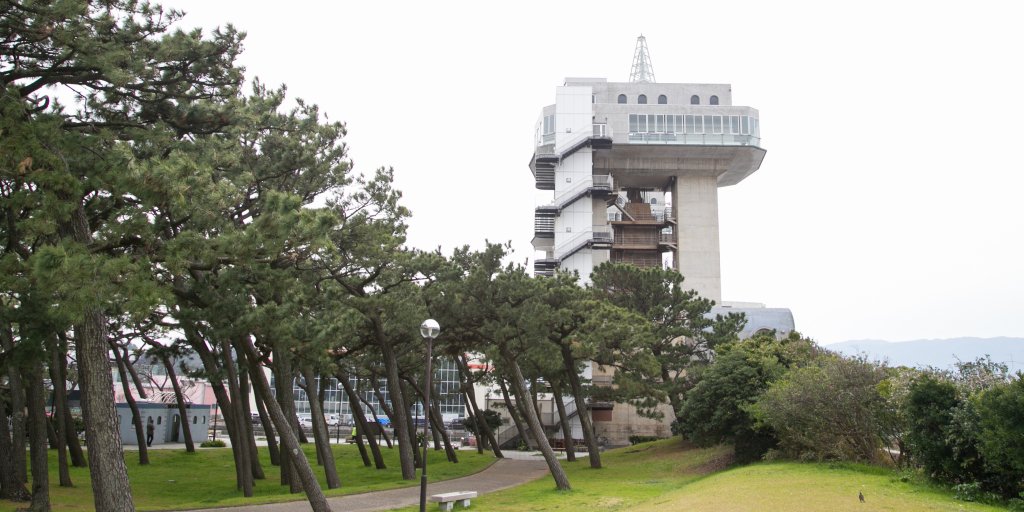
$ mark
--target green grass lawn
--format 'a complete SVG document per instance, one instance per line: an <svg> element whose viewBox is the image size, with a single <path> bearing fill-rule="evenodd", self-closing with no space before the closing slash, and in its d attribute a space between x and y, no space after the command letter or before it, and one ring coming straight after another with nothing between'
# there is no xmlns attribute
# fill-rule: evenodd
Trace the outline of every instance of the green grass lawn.
<svg viewBox="0 0 1024 512"><path fill-rule="evenodd" d="M483 496L473 502L473 509L492 511L550 510L567 511L627 510L648 511L682 510L727 511L987 511L1004 509L955 500L950 492L925 483L901 482L895 472L885 468L846 464L838 465L783 462L763 463L727 469L732 447L701 449L688 447L676 438L610 451L603 455L604 469L591 470L585 460L574 463L564 463L573 489L567 492L557 492L549 476L520 487ZM861 489L867 498L864 504L859 503L857 494Z"/></svg>
<svg viewBox="0 0 1024 512"><path fill-rule="evenodd" d="M634 509L640 511L680 510L711 510L727 512L757 510L846 511L868 512L879 511L985 511L1006 510L1002 508L955 500L949 491L924 483L901 482L893 471L883 468L841 464L837 465L785 462L775 462L741 467L718 473L666 494L657 497ZM865 495L865 503L859 503L858 491Z"/></svg>
<svg viewBox="0 0 1024 512"><path fill-rule="evenodd" d="M189 454L182 450L149 450L150 465L139 466L137 451L126 452L129 475L137 510L162 510L200 508L304 500L304 494L290 494L287 488L279 485L280 469L271 465L265 448L261 448L261 459L267 478L256 481L254 498L243 498L235 486L234 466L230 448L197 448L197 453ZM327 496L333 496L416 485L418 480L402 481L397 450L383 450L387 469L379 470L364 467L354 444L333 446L342 483L341 489L327 491L322 468L315 465L314 447L310 444L303 447ZM87 468L70 468L74 488L58 488L55 452L51 451L50 470L50 489L52 508L56 511L94 511L90 480ZM451 479L480 471L495 461L490 454L479 455L474 451L459 451L459 464L448 464L443 453L432 450L430 454L430 476L432 480ZM13 510L27 505L0 500L0 510Z"/></svg>

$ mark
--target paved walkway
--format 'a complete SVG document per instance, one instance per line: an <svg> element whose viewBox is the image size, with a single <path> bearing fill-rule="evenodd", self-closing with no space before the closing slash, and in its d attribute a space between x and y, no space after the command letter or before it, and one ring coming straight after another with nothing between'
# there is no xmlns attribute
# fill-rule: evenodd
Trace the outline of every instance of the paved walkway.
<svg viewBox="0 0 1024 512"><path fill-rule="evenodd" d="M520 485L548 475L548 469L542 457L524 454L513 458L500 459L483 471L466 477L438 482L428 482L428 496L434 494L461 491L476 491L481 495ZM411 487L328 498L332 510L339 512L368 512L415 506L419 504L419 485ZM242 511L275 512L303 512L312 510L307 500L294 502L213 509L205 509L205 512L238 512ZM431 509L436 509L436 505L432 505Z"/></svg>

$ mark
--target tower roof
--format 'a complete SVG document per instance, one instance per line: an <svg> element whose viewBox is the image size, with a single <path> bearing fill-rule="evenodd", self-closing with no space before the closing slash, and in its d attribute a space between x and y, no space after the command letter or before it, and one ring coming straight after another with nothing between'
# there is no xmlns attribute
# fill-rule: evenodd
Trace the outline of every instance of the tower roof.
<svg viewBox="0 0 1024 512"><path fill-rule="evenodd" d="M653 69L653 65L648 50L645 37L641 34L637 39L630 78L630 82L647 83L655 83L656 81Z"/></svg>

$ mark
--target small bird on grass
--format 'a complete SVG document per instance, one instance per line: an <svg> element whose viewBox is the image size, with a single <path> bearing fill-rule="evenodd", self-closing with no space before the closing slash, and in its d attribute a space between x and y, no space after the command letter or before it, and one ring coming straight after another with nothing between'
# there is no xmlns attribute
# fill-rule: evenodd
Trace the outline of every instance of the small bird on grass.
<svg viewBox="0 0 1024 512"><path fill-rule="evenodd" d="M863 503L865 502L865 498L862 492L860 490L858 493L859 500L862 504Z"/></svg>

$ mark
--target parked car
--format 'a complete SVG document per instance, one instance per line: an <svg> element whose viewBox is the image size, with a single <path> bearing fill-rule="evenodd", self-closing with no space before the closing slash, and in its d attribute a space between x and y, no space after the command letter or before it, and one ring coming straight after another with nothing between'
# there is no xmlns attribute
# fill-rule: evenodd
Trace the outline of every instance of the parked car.
<svg viewBox="0 0 1024 512"><path fill-rule="evenodd" d="M338 426L341 422L341 418L336 414L328 414L325 416L326 424L329 426Z"/></svg>
<svg viewBox="0 0 1024 512"><path fill-rule="evenodd" d="M312 419L310 415L306 414L300 416L299 414L298 419L300 427L305 428L312 428Z"/></svg>

